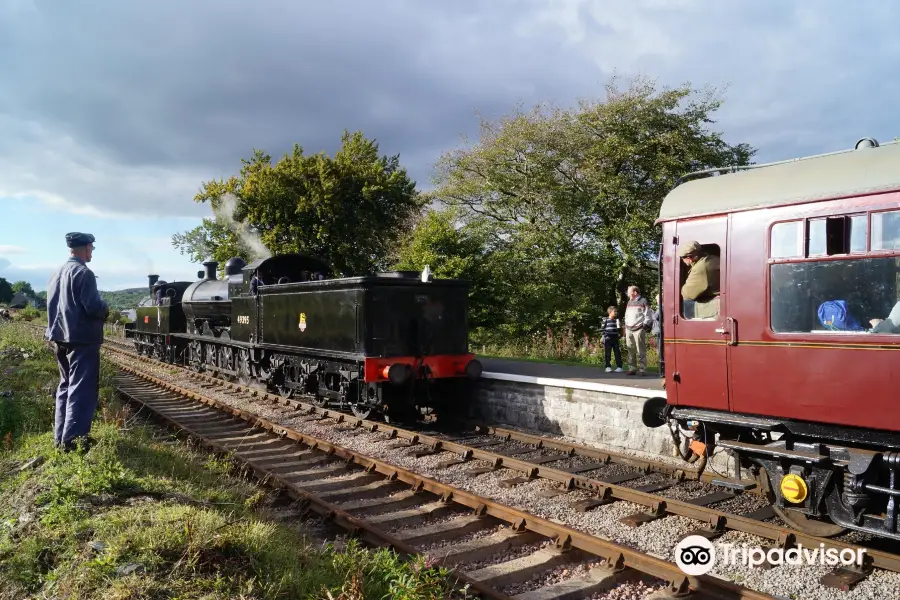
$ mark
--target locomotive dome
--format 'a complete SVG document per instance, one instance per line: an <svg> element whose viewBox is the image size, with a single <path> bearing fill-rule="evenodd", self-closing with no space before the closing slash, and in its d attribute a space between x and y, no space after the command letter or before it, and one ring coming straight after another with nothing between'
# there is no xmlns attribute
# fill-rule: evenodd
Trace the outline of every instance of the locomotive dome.
<svg viewBox="0 0 900 600"><path fill-rule="evenodd" d="M881 144L870 138L863 138L857 142L854 149L760 165L754 165L731 172L727 169L713 169L684 176L719 173L725 174L690 180L674 188L663 200L658 222L684 218L832 199L900 190L900 144L893 142Z"/></svg>
<svg viewBox="0 0 900 600"><path fill-rule="evenodd" d="M224 267L225 275L229 276L232 275L240 274L242 270L247 264L245 260L239 257L232 257L226 262Z"/></svg>

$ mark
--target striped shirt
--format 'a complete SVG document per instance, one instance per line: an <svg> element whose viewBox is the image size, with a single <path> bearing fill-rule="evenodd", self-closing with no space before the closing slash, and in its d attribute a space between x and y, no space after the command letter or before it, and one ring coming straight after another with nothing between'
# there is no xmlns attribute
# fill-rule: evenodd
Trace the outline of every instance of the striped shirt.
<svg viewBox="0 0 900 600"><path fill-rule="evenodd" d="M602 327L603 335L610 339L619 337L621 329L621 320L617 318L610 318L608 317L604 319Z"/></svg>

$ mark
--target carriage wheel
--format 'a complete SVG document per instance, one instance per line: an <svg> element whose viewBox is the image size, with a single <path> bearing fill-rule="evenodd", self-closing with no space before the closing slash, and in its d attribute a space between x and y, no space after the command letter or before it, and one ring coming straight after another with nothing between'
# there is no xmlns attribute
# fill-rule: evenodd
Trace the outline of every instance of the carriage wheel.
<svg viewBox="0 0 900 600"><path fill-rule="evenodd" d="M794 509L783 509L773 504L772 507L774 512L791 527L812 536L825 538L837 536L847 531L847 529L830 521L818 520L811 517Z"/></svg>

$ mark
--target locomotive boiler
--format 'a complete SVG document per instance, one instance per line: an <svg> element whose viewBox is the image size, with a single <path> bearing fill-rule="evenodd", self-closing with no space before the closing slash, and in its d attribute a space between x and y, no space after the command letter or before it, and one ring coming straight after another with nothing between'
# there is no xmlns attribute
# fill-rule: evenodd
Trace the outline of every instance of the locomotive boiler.
<svg viewBox="0 0 900 600"><path fill-rule="evenodd" d="M137 327L126 335L134 338L136 347L159 358L249 385L261 385L286 397L301 397L320 406L335 404L365 418L375 413L389 419L408 420L461 411L469 395L469 382L481 375L481 365L468 350L467 298L468 282L457 280L437 280L412 272L390 272L361 277L327 278L328 265L312 257L289 253L248 263L237 257L226 262L223 279L217 279L217 262L207 260L195 283L179 282L164 285L167 295L159 306L140 307ZM151 275L151 305L160 285ZM162 327L163 307L172 323ZM159 321L154 328L150 322L155 310ZM176 320L181 330L173 331ZM150 320L141 325L141 316Z"/></svg>
<svg viewBox="0 0 900 600"><path fill-rule="evenodd" d="M666 384L665 395L646 401L643 423L651 428L669 425L683 459L704 463L718 449L732 455L734 471L718 483L740 490L759 485L766 489L779 516L791 526L815 536L833 536L850 529L900 540L897 502L900 497L900 412L896 408L895 384L900 376L900 177L900 145L864 138L851 150L763 165L690 174L664 198L658 222L663 229L660 266ZM702 258L717 265L717 280L703 300L684 283Z"/></svg>

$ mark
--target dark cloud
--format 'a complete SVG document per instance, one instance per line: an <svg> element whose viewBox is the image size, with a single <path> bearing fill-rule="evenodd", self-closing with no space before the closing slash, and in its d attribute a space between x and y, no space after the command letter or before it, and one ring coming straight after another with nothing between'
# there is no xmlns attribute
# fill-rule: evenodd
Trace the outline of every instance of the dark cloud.
<svg viewBox="0 0 900 600"><path fill-rule="evenodd" d="M201 181L233 173L253 146L278 156L297 141L309 152L336 150L342 129L360 129L379 140L383 153L398 153L420 184L428 184L434 160L458 144L461 133L477 133L476 111L496 118L521 101L527 104L548 100L570 104L576 97L597 96L614 68L657 76L665 83L732 83L719 125L733 141L748 141L762 147L761 158L782 158L850 146L860 135L883 135L894 122L888 98L896 97L898 83L890 73L900 53L892 29L897 9L887 3L823 3L794 9L772 0L742 5L651 1L614 5L588 1L514 1L426 3L413 0L239 3L234 0L190 2L79 2L18 0L0 9L0 54L16 59L0 61L0 77L7 85L0 98L0 195L32 194L58 206L102 213L108 211L195 215L207 210L189 201Z"/></svg>

